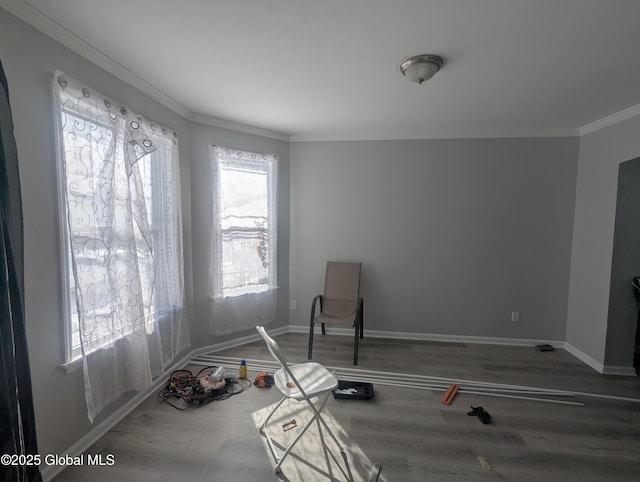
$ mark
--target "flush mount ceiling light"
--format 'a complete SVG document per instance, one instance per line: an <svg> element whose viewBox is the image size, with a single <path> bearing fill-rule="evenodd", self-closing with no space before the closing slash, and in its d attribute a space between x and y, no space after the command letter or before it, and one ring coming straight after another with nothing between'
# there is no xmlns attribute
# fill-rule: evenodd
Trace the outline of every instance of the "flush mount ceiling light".
<svg viewBox="0 0 640 482"><path fill-rule="evenodd" d="M407 58L400 63L399 69L403 75L411 81L420 84L434 76L440 69L443 65L444 62L442 58L434 55L423 54Z"/></svg>

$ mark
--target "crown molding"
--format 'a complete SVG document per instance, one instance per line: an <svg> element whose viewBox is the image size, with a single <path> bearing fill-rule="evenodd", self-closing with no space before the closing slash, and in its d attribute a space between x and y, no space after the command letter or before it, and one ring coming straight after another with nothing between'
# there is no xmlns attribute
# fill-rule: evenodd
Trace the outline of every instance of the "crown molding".
<svg viewBox="0 0 640 482"><path fill-rule="evenodd" d="M518 346L524 346L531 347L541 344L549 344L556 348L563 348L565 342L560 340L536 339L530 339L499 337L436 334L430 333L406 332L398 332L382 330L375 330L367 329L366 336L373 338L393 339L415 341L433 341L451 343L465 343L495 345ZM326 328L327 332L333 335L348 336L353 336L353 329L330 326ZM289 333L309 333L309 327L301 325L289 324L288 329Z"/></svg>
<svg viewBox="0 0 640 482"><path fill-rule="evenodd" d="M577 129L547 129L549 130L526 131L450 131L415 132L395 136L385 135L378 133L348 134L338 134L334 133L322 134L306 133L290 134L290 142L338 141L359 141L382 140L421 140L454 139L480 139L503 138L524 138L576 137L580 134Z"/></svg>
<svg viewBox="0 0 640 482"><path fill-rule="evenodd" d="M536 137L580 137L640 115L640 104L628 108L576 129L553 129L521 132L517 131L449 131L417 132L394 136L377 133L347 134L329 133L325 134L309 133L288 134L211 117L193 112L133 72L56 22L25 0L0 0L1 7L49 37L128 84L136 88L140 91L189 121L290 142L335 141L393 140L430 139L462 139Z"/></svg>
<svg viewBox="0 0 640 482"><path fill-rule="evenodd" d="M54 21L35 7L22 0L0 0L0 6L49 37L128 84L148 95L169 109L187 119L192 115L190 111L173 99L131 71Z"/></svg>
<svg viewBox="0 0 640 482"><path fill-rule="evenodd" d="M582 136L594 132L640 115L640 104L638 104L598 120L579 128L579 135Z"/></svg>
<svg viewBox="0 0 640 482"><path fill-rule="evenodd" d="M222 128L270 138L289 142L291 140L288 134L283 133L261 128L219 119L204 115L198 114L191 114L188 119L193 122L207 125Z"/></svg>
<svg viewBox="0 0 640 482"><path fill-rule="evenodd" d="M289 135L269 130L214 118L192 112L181 104L110 57L83 40L79 37L53 20L38 9L24 0L0 0L0 6L12 14L47 36L58 42L77 54L152 98L172 111L190 121L213 126L279 140L289 141Z"/></svg>

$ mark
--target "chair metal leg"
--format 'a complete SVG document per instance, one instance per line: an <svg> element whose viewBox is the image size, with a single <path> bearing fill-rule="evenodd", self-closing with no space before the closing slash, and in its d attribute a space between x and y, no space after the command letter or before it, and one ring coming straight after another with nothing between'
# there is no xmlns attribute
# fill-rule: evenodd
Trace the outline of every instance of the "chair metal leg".
<svg viewBox="0 0 640 482"><path fill-rule="evenodd" d="M286 397L282 397L280 400L271 412L265 419L261 425L260 424L259 431L261 433L266 434L266 432L265 428L268 422L271 418L275 412L282 404L286 399Z"/></svg>
<svg viewBox="0 0 640 482"><path fill-rule="evenodd" d="M286 397L282 397L273 410L269 414L259 428L259 433L265 436L269 449L276 464L274 468L276 474L281 472L280 468L284 455L279 456L276 448L268 432L267 427L267 423L286 399ZM290 448L294 445L291 443ZM288 451L284 454L288 453Z"/></svg>
<svg viewBox="0 0 640 482"><path fill-rule="evenodd" d="M311 321L310 324L309 340L308 349L308 360L312 360L313 343L314 331L315 325L313 321Z"/></svg>
<svg viewBox="0 0 640 482"><path fill-rule="evenodd" d="M311 426L315 422L325 429L336 444L346 461L346 455L342 446L337 438L322 417L321 413L325 406L331 392L325 394L319 407L314 404L312 400L307 399L306 401L314 414L285 450L279 456L275 446L268 433L266 426L268 422L287 397L282 398L260 426L260 433L266 437L269 448L276 463L274 469L276 474L281 473L281 466L285 459L289 454L295 445Z"/></svg>
<svg viewBox="0 0 640 482"><path fill-rule="evenodd" d="M344 454L344 451L342 446L335 435L329 427L328 425L322 417L321 413L326 403L329 398L331 392L326 394L326 395L319 409L315 406L311 400L307 400L315 414L314 420L318 420L324 427L326 431L331 437L338 447L340 452Z"/></svg>
<svg viewBox="0 0 640 482"><path fill-rule="evenodd" d="M359 341L360 323L356 320L355 326L354 347L354 360L353 364L358 366L358 359Z"/></svg>
<svg viewBox="0 0 640 482"><path fill-rule="evenodd" d="M360 298L356 315L356 319L354 323L355 330L354 345L354 365L358 365L359 339L363 339L363 300L364 299Z"/></svg>
<svg viewBox="0 0 640 482"><path fill-rule="evenodd" d="M310 332L309 336L308 359L310 360L312 359L313 343L314 332L315 324L315 320L316 304L319 300L320 308L320 313L324 312L323 311L323 301L324 299L322 295L317 295L312 302L310 317ZM322 334L325 334L324 322L322 325Z"/></svg>
<svg viewBox="0 0 640 482"><path fill-rule="evenodd" d="M363 337L363 331L364 311L364 305L363 300L361 297L359 300L359 315L360 335L361 340Z"/></svg>

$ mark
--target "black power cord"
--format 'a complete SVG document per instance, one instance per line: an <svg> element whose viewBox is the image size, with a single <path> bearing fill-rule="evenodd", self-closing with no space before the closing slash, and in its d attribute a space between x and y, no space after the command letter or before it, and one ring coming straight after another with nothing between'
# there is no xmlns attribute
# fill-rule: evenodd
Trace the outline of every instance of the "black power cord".
<svg viewBox="0 0 640 482"><path fill-rule="evenodd" d="M183 369L172 372L167 383L163 389L158 392L158 397L173 407L179 410L184 410L196 407L212 401L224 400L247 390L252 386L250 380L245 384L241 383L234 378L224 378L224 386L216 389L210 389L208 384L202 385L202 380L209 376L218 367L214 366L210 366L202 369L195 375L189 370ZM175 403L171 400L180 400L185 403L182 406Z"/></svg>

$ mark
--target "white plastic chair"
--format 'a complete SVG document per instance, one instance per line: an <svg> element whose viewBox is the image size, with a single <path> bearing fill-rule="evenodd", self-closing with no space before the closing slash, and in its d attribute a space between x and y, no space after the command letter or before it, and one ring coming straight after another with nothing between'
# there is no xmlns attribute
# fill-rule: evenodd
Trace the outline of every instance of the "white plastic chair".
<svg viewBox="0 0 640 482"><path fill-rule="evenodd" d="M281 465L294 446L315 421L318 425L318 429L321 433L323 427L337 445L344 460L347 464L346 454L338 440L322 417L321 413L331 393L338 385L337 379L323 366L314 362L308 362L289 366L285 356L278 345L266 332L262 326L255 327L265 341L269 350L275 359L281 364L282 368L274 373L274 383L283 396L261 425L259 429L260 433L266 437L272 455L276 463L275 468L275 474L281 473ZM278 453L267 429L268 422L284 401L290 399L306 402L313 413L312 417L281 454Z"/></svg>

